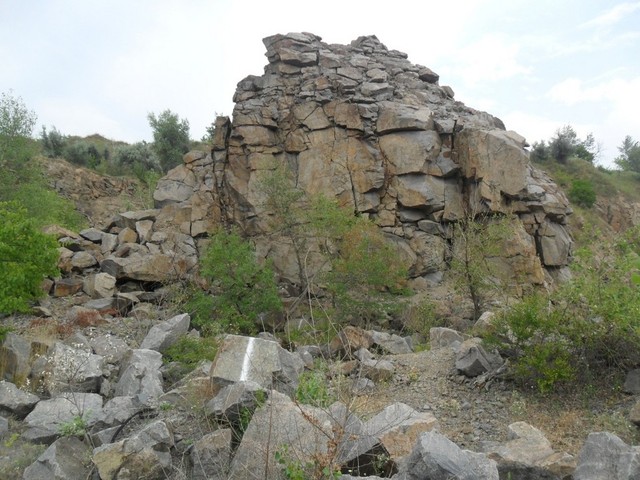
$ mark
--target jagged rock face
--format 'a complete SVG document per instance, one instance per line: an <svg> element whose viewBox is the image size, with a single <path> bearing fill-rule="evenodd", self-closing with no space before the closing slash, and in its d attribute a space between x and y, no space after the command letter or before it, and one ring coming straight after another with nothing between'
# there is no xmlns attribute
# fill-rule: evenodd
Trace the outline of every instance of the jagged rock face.
<svg viewBox="0 0 640 480"><path fill-rule="evenodd" d="M189 158L161 181L155 196L158 206L174 203L198 205L198 219L191 218L192 234L203 231L202 226L221 221L239 225L243 231L255 237L263 252L272 250L264 210L264 200L259 188L261 171L285 164L293 172L297 186L309 194L321 193L370 218L382 227L401 253L413 263L410 273L415 277L443 270L447 228L440 228L475 213L518 213L527 234L517 234L513 269L536 284L544 280L542 267L557 268L568 264L572 240L565 230L566 216L571 213L567 199L547 176L530 166L523 136L506 130L501 120L453 100L453 90L438 85L439 76L424 66L411 64L404 53L388 49L374 36L360 37L349 45L329 45L313 34L298 33L265 38L269 63L263 76L249 76L238 84L232 122L223 116L217 120L211 161ZM294 271L285 255L273 259L281 272Z"/></svg>

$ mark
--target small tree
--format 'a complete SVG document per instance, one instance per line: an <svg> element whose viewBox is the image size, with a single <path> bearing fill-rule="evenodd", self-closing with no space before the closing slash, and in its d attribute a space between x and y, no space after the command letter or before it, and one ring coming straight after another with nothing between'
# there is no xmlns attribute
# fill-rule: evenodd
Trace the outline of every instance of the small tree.
<svg viewBox="0 0 640 480"><path fill-rule="evenodd" d="M2 93L0 99L0 200L5 199L2 190L7 189L14 189L16 184L26 177L30 177L31 169L25 167L35 152L30 136L36 121L36 116L34 112L27 109L20 97L14 97L11 93Z"/></svg>
<svg viewBox="0 0 640 480"><path fill-rule="evenodd" d="M153 131L153 135L154 139L153 148L159 158L162 169L165 172L178 165L182 162L183 155L188 152L190 147L189 126L188 120L184 119L180 119L178 115L169 110L165 110L157 117L153 112L148 115L149 123Z"/></svg>
<svg viewBox="0 0 640 480"><path fill-rule="evenodd" d="M640 142L636 141L630 136L626 136L620 147L618 147L620 154L614 161L622 170L640 173Z"/></svg>
<svg viewBox="0 0 640 480"><path fill-rule="evenodd" d="M0 313L10 313L16 311L27 311L30 301L43 295L41 284L45 276L55 276L58 272L56 264L58 258L57 243L54 238L39 232L29 220L25 209L16 202L0 202Z"/></svg>
<svg viewBox="0 0 640 480"><path fill-rule="evenodd" d="M493 292L500 288L505 280L502 272L493 260L500 258L504 251L505 242L513 233L513 228L509 217L482 217L469 212L463 219L453 225L452 244L450 255L450 273L453 278L456 289L461 292L466 292L473 303L474 316L475 320L481 315L485 304Z"/></svg>
<svg viewBox="0 0 640 480"><path fill-rule="evenodd" d="M575 149L578 142L576 131L569 125L565 125L562 129L557 130L554 137L550 140L549 145L551 155L560 163L566 163L570 157L574 154Z"/></svg>
<svg viewBox="0 0 640 480"><path fill-rule="evenodd" d="M393 313L399 306L397 295L407 290L406 283L408 266L398 258L397 253L384 237L383 233L377 225L365 219L360 219L348 228L338 243L337 253L332 260L332 269L327 275L327 288L332 295L336 311L336 316L341 322L350 321L357 325L363 322L368 325L372 322L383 320L387 314Z"/></svg>
<svg viewBox="0 0 640 480"><path fill-rule="evenodd" d="M233 232L220 231L212 236L210 245L201 261L201 275L212 283L215 293L211 300L212 310L212 318L204 320L204 327L210 327L213 322L233 331L244 333L251 333L255 330L261 315L278 312L283 308L278 293L274 274L269 265L259 265L251 244Z"/></svg>
<svg viewBox="0 0 640 480"><path fill-rule="evenodd" d="M58 158L62 156L67 143L67 138L54 127L48 132L45 126L43 126L40 136L40 140L43 152L49 158Z"/></svg>

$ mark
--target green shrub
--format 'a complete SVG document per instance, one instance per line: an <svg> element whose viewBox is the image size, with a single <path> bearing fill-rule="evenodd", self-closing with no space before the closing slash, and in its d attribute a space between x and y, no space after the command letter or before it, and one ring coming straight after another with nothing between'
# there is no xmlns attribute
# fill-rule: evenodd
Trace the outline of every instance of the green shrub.
<svg viewBox="0 0 640 480"><path fill-rule="evenodd" d="M305 371L299 378L298 386L296 390L295 397L298 402L319 407L327 407L334 402L334 398L330 393L327 380L327 368L326 364L317 361L314 370Z"/></svg>
<svg viewBox="0 0 640 480"><path fill-rule="evenodd" d="M67 143L67 138L54 127L48 132L47 131L45 126L43 126L40 137L40 142L44 155L50 158L57 158L62 157Z"/></svg>
<svg viewBox="0 0 640 480"><path fill-rule="evenodd" d="M163 360L165 363L174 362L179 362L191 370L197 366L203 360L213 360L216 356L218 345L217 339L213 337L199 337L183 336L163 353Z"/></svg>
<svg viewBox="0 0 640 480"><path fill-rule="evenodd" d="M60 434L63 436L84 436L87 432L87 428L88 426L86 420L82 416L78 415L71 420L60 425Z"/></svg>
<svg viewBox="0 0 640 480"><path fill-rule="evenodd" d="M589 249L577 250L573 280L564 284L548 296L537 294L528 297L501 314L495 324L495 331L489 339L506 355L511 356L517 378L523 384L535 384L541 392L549 391L559 385L585 380L588 376L611 369L626 370L640 365L640 280L639 239L640 229L636 228L612 245L594 245L597 256Z"/></svg>
<svg viewBox="0 0 640 480"><path fill-rule="evenodd" d="M57 244L55 239L40 232L27 217L26 210L16 202L0 202L0 263L2 267L2 280L0 284L0 313L10 313L16 311L27 311L30 301L43 295L44 291L40 287L45 276L55 276L58 272L56 265L58 257Z"/></svg>
<svg viewBox="0 0 640 480"><path fill-rule="evenodd" d="M154 141L152 147L158 158L163 171L166 172L176 166L181 164L183 155L188 152L190 147L189 128L189 122L185 119L180 119L178 115L168 110L166 110L157 116L151 112L148 116L148 120L153 132Z"/></svg>
<svg viewBox="0 0 640 480"><path fill-rule="evenodd" d="M262 316L282 311L282 303L279 297L274 274L269 264L260 265L256 259L255 252L251 244L234 232L219 231L212 236L210 245L201 260L201 275L212 283L214 294L211 298L211 310L209 316L197 316L193 323L204 328L215 329L216 324L225 331L248 334L255 332ZM203 296L197 296L199 305L205 303Z"/></svg>
<svg viewBox="0 0 640 480"><path fill-rule="evenodd" d="M337 320L341 323L350 322L354 324L369 324L382 321L388 316L397 314L403 309L397 295L408 293L406 283L407 275L407 265L397 258L397 254L376 225L366 219L359 219L356 223L345 231L338 245L338 250L332 261L332 269L326 276L327 288L332 296ZM391 262L391 258L397 259Z"/></svg>
<svg viewBox="0 0 640 480"><path fill-rule="evenodd" d="M596 200L596 194L592 181L577 179L572 182L571 188L568 193L569 199L576 204L586 208L591 208Z"/></svg>

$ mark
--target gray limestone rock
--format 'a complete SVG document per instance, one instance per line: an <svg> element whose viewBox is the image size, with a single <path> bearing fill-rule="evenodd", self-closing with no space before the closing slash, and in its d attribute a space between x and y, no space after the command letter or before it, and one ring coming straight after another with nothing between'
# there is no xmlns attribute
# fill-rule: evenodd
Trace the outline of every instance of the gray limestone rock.
<svg viewBox="0 0 640 480"><path fill-rule="evenodd" d="M160 368L162 365L162 355L157 351L145 349L134 349L129 352L122 363L120 376L115 386L115 396L134 396L141 404L148 405L154 404L163 392L163 382Z"/></svg>
<svg viewBox="0 0 640 480"><path fill-rule="evenodd" d="M204 436L194 443L193 447L190 452L190 457L192 465L191 476L192 480L226 480L229 467L231 461L232 445L232 431L229 429L220 429Z"/></svg>
<svg viewBox="0 0 640 480"><path fill-rule="evenodd" d="M373 339L373 348L377 348L384 354L389 354L394 355L412 353L412 349L404 338L399 336L399 335L382 332L370 331Z"/></svg>
<svg viewBox="0 0 640 480"><path fill-rule="evenodd" d="M189 314L180 314L170 319L155 325L151 328L147 335L141 343L140 348L154 350L163 352L172 345L182 336L188 332L190 324L190 318Z"/></svg>
<svg viewBox="0 0 640 480"><path fill-rule="evenodd" d="M17 416L19 418L23 418L32 411L36 404L40 401L39 397L31 393L22 390L12 383L0 379L0 411L5 411Z"/></svg>
<svg viewBox="0 0 640 480"><path fill-rule="evenodd" d="M103 398L99 395L94 393L78 393L66 392L54 398L38 402L32 412L28 414L24 421L29 428L22 437L33 441L46 442L58 437L63 426L71 422L76 418L81 417L89 428L102 419Z"/></svg>
<svg viewBox="0 0 640 480"><path fill-rule="evenodd" d="M213 384L222 387L234 382L253 381L265 389L277 388L291 395L297 386L298 378L304 368L304 363L299 356L286 351L275 342L258 338L233 335L227 335L224 340L212 365L210 375Z"/></svg>
<svg viewBox="0 0 640 480"><path fill-rule="evenodd" d="M91 464L90 459L91 449L82 441L74 437L64 437L57 440L44 451L37 459L37 460L25 469L22 480L75 480L89 478L91 471Z"/></svg>
<svg viewBox="0 0 640 480"><path fill-rule="evenodd" d="M87 350L85 345L70 346L57 341L50 349L46 356L45 361L41 370L34 368L33 376L40 378L43 386L48 393L54 395L63 391L86 392L99 392L105 361L102 356L94 354Z"/></svg>
<svg viewBox="0 0 640 480"><path fill-rule="evenodd" d="M148 425L134 436L112 443L105 444L94 449L92 459L102 479L135 478L161 479L166 478L166 474L170 469L172 463L170 450L174 445L173 434L164 421L158 420ZM126 477L121 476L126 472Z"/></svg>
<svg viewBox="0 0 640 480"><path fill-rule="evenodd" d="M368 435L376 437L386 449L390 458L397 464L401 464L412 451L420 434L425 432L439 429L439 422L431 412L419 412L404 403L397 402L388 406L366 422L364 429Z"/></svg>
<svg viewBox="0 0 640 480"><path fill-rule="evenodd" d="M603 480L607 479L630 480L640 478L640 447L629 446L614 434L607 432L596 432L589 435L578 457L577 466L573 475L574 480Z"/></svg>
<svg viewBox="0 0 640 480"><path fill-rule="evenodd" d="M469 377L475 377L499 367L503 363L499 355L487 352L481 345L482 340L478 338L472 338L462 343L458 351L455 365L457 370Z"/></svg>
<svg viewBox="0 0 640 480"><path fill-rule="evenodd" d="M446 327L434 327L430 329L430 344L432 349L450 347L457 351L465 339L463 335L457 331Z"/></svg>
<svg viewBox="0 0 640 480"><path fill-rule="evenodd" d="M428 432L421 434L413 450L406 460L404 468L395 478L399 480L449 480L453 479L460 480L499 480L499 475L496 462L483 455L462 449L442 435L436 432Z"/></svg>

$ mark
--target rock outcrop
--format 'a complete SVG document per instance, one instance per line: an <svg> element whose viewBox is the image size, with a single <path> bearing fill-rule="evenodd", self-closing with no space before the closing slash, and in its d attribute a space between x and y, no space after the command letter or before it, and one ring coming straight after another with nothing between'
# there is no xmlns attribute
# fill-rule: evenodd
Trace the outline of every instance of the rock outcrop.
<svg viewBox="0 0 640 480"><path fill-rule="evenodd" d="M308 32L268 37L264 41L269 62L262 76L249 76L238 83L232 121L225 117L217 117L212 153L191 152L184 162L160 181L154 197L157 207L173 206L182 217L181 231L197 238L218 223L233 224L255 239L260 252L280 251L287 242L270 231L269 214L260 185L263 174L280 166L288 167L297 187L308 195L323 194L376 222L411 265L410 276L419 277L443 270L452 224L473 215L516 214L521 221L504 255L513 275L530 283L543 283L544 271L564 268L570 260L572 240L565 227L570 210L567 199L547 175L530 166L524 137L506 129L499 119L454 100L452 88L439 86L439 76L424 66L412 64L404 53L388 49L374 36L360 37L349 45L330 45ZM291 277L293 255L272 255L276 267L285 278Z"/></svg>

